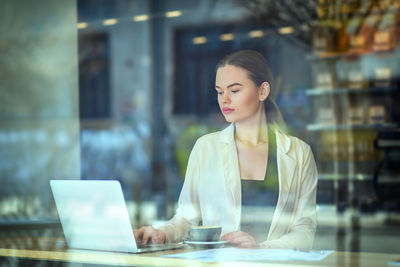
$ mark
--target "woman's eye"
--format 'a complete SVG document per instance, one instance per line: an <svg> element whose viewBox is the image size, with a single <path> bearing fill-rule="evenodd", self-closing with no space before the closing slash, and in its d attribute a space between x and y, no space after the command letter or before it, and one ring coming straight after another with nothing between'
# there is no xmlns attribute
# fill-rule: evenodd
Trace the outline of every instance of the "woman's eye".
<svg viewBox="0 0 400 267"><path fill-rule="evenodd" d="M218 92L217 90L217 94L220 95L222 95L222 92Z"/></svg>
<svg viewBox="0 0 400 267"><path fill-rule="evenodd" d="M239 90L233 90L230 92L235 93L239 92Z"/></svg>

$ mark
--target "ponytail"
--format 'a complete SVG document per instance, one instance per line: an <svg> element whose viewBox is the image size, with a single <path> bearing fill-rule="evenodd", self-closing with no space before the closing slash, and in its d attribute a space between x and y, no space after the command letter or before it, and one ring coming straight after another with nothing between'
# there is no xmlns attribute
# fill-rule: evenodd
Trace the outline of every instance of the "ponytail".
<svg viewBox="0 0 400 267"><path fill-rule="evenodd" d="M279 130L284 133L287 133L287 126L285 121L281 113L279 108L274 100L270 97L269 97L265 100L264 107L264 108L268 124L272 125Z"/></svg>

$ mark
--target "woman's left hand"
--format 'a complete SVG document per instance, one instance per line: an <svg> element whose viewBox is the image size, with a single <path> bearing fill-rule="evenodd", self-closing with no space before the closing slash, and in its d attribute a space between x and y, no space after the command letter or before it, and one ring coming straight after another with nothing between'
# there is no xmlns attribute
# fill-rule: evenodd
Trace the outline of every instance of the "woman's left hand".
<svg viewBox="0 0 400 267"><path fill-rule="evenodd" d="M250 234L240 231L236 231L224 235L220 238L223 239L228 240L230 243L237 244L238 247L250 248L254 248L258 246L256 240Z"/></svg>

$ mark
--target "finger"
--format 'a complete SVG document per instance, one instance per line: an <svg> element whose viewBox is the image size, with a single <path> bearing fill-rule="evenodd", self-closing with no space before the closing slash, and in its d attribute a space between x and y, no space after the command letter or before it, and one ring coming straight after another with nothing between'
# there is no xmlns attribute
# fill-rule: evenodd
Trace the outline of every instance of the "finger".
<svg viewBox="0 0 400 267"><path fill-rule="evenodd" d="M154 234L153 234L151 239L153 243L160 243L160 235L157 230L156 232L155 230Z"/></svg>
<svg viewBox="0 0 400 267"><path fill-rule="evenodd" d="M233 233L229 236L229 237L228 241L231 242L235 243L240 242L237 240L239 240L248 234L241 232L235 232Z"/></svg>
<svg viewBox="0 0 400 267"><path fill-rule="evenodd" d="M237 244L241 247L246 248L255 248L257 247L257 243L255 239L251 236L249 236L245 239L243 239Z"/></svg>
<svg viewBox="0 0 400 267"><path fill-rule="evenodd" d="M229 241L232 243L246 243L248 242L252 244L256 244L256 242L254 238L250 235L242 232L240 235L237 235L230 239Z"/></svg>
<svg viewBox="0 0 400 267"><path fill-rule="evenodd" d="M152 233L152 229L146 229L143 234L142 243L143 244L147 244L149 237L151 237Z"/></svg>
<svg viewBox="0 0 400 267"><path fill-rule="evenodd" d="M231 242L236 243L240 243L245 242L249 240L249 237L246 235L237 235L235 236L234 236L230 239L228 240Z"/></svg>
<svg viewBox="0 0 400 267"><path fill-rule="evenodd" d="M142 227L138 229L134 229L134 235L136 240L141 238L143 234L143 227Z"/></svg>
<svg viewBox="0 0 400 267"><path fill-rule="evenodd" d="M157 231L154 235L153 240L152 238L152 242L157 243L165 243L165 236L164 236L162 231Z"/></svg>
<svg viewBox="0 0 400 267"><path fill-rule="evenodd" d="M229 234L224 234L226 235L221 236L221 239L227 240L228 238L229 240L228 235Z"/></svg>
<svg viewBox="0 0 400 267"><path fill-rule="evenodd" d="M228 240L232 238L240 233L240 231L234 231L236 232L231 232L226 234L221 237L221 239L224 239Z"/></svg>

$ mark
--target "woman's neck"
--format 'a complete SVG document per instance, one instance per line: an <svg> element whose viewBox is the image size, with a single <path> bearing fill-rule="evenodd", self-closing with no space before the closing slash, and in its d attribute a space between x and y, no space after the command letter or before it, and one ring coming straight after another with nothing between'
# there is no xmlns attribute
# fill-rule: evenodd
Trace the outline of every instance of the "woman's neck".
<svg viewBox="0 0 400 267"><path fill-rule="evenodd" d="M262 106L261 104L259 110L253 116L249 118L244 121L236 122L235 125L235 139L241 143L245 144L249 146L256 146L262 144L268 143L268 133L267 122L263 104Z"/></svg>

